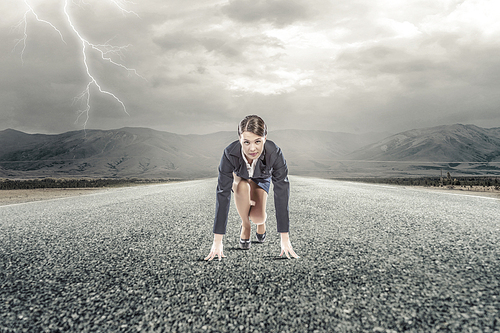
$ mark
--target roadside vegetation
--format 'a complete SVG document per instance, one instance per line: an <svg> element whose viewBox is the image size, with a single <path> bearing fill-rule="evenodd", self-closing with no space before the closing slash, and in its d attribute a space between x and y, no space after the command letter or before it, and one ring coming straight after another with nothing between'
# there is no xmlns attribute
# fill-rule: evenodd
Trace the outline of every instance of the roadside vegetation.
<svg viewBox="0 0 500 333"><path fill-rule="evenodd" d="M54 188L86 188L117 187L150 184L180 181L180 179L157 178L153 179L129 178L42 178L40 179L0 179L0 190L27 189ZM339 180L383 184L387 184L407 186L442 187L450 188L491 189L500 191L500 177L489 177L485 176L469 177L451 177L449 174L447 177L389 178L362 177L356 178L333 178Z"/></svg>
<svg viewBox="0 0 500 333"><path fill-rule="evenodd" d="M148 184L173 182L178 180L174 179L150 179L128 178L68 178L44 178L42 179L26 179L22 180L8 179L0 179L0 190L27 189L54 188L88 188L111 187L117 187Z"/></svg>
<svg viewBox="0 0 500 333"><path fill-rule="evenodd" d="M430 177L408 178L336 178L334 179L370 183L387 184L409 186L440 187L444 187L452 189L454 188L475 189L481 188L488 189L500 190L500 177L489 177L485 176L479 177L452 177L448 173L448 177Z"/></svg>

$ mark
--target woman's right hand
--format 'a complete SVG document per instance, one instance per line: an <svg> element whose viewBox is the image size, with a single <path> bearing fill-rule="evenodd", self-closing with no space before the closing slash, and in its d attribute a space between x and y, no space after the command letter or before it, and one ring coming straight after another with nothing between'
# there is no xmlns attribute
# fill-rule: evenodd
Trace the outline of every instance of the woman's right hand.
<svg viewBox="0 0 500 333"><path fill-rule="evenodd" d="M209 254L204 260L212 261L211 260L216 256L220 257L219 258L219 262L222 258L222 257L226 257L223 253L223 248L222 239L223 235L215 234L214 235L214 239L213 244L211 250Z"/></svg>

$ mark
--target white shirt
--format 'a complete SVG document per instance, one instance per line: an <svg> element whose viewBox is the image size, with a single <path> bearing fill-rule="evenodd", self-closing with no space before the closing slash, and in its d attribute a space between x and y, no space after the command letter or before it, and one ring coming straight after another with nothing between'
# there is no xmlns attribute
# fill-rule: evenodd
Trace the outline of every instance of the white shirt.
<svg viewBox="0 0 500 333"><path fill-rule="evenodd" d="M246 164L248 173L250 178L254 176L253 175L255 168L256 163L256 159L252 160L252 164L248 163L247 159L244 153L243 148L241 152L243 157L243 158Z"/></svg>

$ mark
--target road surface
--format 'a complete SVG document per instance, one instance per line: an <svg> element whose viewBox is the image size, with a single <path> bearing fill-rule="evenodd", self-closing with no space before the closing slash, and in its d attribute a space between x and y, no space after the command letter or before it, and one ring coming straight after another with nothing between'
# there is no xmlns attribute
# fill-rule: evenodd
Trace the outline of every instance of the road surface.
<svg viewBox="0 0 500 333"><path fill-rule="evenodd" d="M137 332L322 332L335 330L339 332L499 332L500 325L500 199L450 194L411 188L345 182L291 176L291 242L300 259L281 259L272 195L268 199L268 240L262 244L254 243L249 251L238 250L239 223L237 213L232 201L227 233L224 239L226 259L209 262L202 260L211 249L216 179L115 189L83 196L4 206L0 207L0 332L51 331L105 332L110 331Z"/></svg>

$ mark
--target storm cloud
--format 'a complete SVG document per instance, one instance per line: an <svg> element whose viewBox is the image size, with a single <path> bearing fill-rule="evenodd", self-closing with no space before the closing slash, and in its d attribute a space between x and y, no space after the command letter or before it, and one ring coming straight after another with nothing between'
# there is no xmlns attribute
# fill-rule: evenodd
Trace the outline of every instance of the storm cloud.
<svg viewBox="0 0 500 333"><path fill-rule="evenodd" d="M457 123L464 123L487 127L500 127L499 105L500 47L500 3L488 0L390 1L319 1L291 0L172 1L146 0L135 3L122 2L124 12L110 1L89 0L85 2L69 2L68 10L78 31L92 43L122 46L121 51L107 54L115 61L135 70L140 76L102 60L97 52L87 49L90 70L104 89L113 93L125 103L127 114L116 100L92 87L87 128L113 129L127 126L148 127L182 134L193 133L203 134L223 130L234 130L237 122L247 114L259 114L267 121L270 129L313 129L359 133L371 131L398 132L414 128ZM82 105L74 100L89 83L82 61L81 43L70 28L63 11L64 0L26 0L41 19L52 23L61 32L64 41L48 23L38 21L23 1L5 0L0 5L0 10L5 14L0 24L0 103L0 129L12 128L29 132L56 133L83 128L87 116L79 116ZM27 33L26 48L22 42L25 27Z"/></svg>

